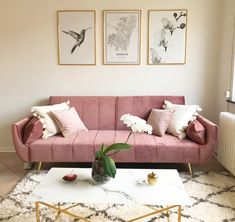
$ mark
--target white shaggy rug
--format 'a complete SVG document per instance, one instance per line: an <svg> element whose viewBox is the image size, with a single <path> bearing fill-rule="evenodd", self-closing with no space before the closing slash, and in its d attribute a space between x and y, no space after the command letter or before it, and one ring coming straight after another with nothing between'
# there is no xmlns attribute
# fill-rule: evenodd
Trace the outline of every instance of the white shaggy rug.
<svg viewBox="0 0 235 222"><path fill-rule="evenodd" d="M179 173L182 179L185 187L191 199L192 205L193 206L183 207L182 212L182 222L226 222L235 221L235 178L230 174L226 172L217 173L213 172L195 172L195 176L192 178L186 173ZM0 222L31 222L36 221L35 214L35 208L33 203L29 203L25 201L27 197L46 174L48 172L42 171L39 175L34 171L23 178L21 182L17 184L15 188L0 204ZM94 222L108 222L112 221L119 222L124 222L132 218L145 213L152 212L147 206L137 206L114 204L105 205L85 204L80 203L77 207L72 210L75 211L79 211L81 215ZM41 221L46 222L51 222L55 221L55 212L44 207L41 207ZM158 214L138 221L141 222L167 221L166 216ZM65 222L70 221L81 221L61 214L57 221ZM177 213L173 211L170 215L170 221L177 221Z"/></svg>

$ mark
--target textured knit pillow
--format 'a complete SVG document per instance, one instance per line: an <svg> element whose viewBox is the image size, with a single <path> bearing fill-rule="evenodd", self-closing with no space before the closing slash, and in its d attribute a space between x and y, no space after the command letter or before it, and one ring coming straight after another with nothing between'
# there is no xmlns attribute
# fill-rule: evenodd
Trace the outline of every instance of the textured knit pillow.
<svg viewBox="0 0 235 222"><path fill-rule="evenodd" d="M50 111L61 110L68 110L69 108L69 101L58 104L43 106L35 106L31 108L31 112L32 112L34 116L38 117L41 122L43 125L43 134L42 138L44 138L44 139L57 134L61 131L60 130L55 121L50 117L49 113Z"/></svg>
<svg viewBox="0 0 235 222"><path fill-rule="evenodd" d="M172 119L172 115L174 111L175 110L168 110L156 109L152 109L147 121L147 123L151 125L153 129L153 134L155 134L159 136L163 136L165 133L169 124L170 120Z"/></svg>
<svg viewBox="0 0 235 222"><path fill-rule="evenodd" d="M174 110L174 112L171 120L167 129L167 132L181 139L185 138L186 136L185 130L188 125L189 121L191 121L195 120L197 115L198 115L197 111L201 111L202 109L197 105L184 105L172 104L172 103L168 101L164 101L164 103L163 108L166 109Z"/></svg>
<svg viewBox="0 0 235 222"><path fill-rule="evenodd" d="M88 131L84 124L80 118L74 107L73 107L68 110L52 111L50 113L56 121L64 137L68 137L78 132L83 131Z"/></svg>
<svg viewBox="0 0 235 222"><path fill-rule="evenodd" d="M190 122L187 128L186 129L186 133L187 137L191 139L193 141L199 144L204 145L206 141L206 130L204 126L197 120L193 120L195 121Z"/></svg>
<svg viewBox="0 0 235 222"><path fill-rule="evenodd" d="M43 132L43 128L42 124L38 118L36 117L32 117L26 124L23 133L23 143L28 144L29 144L42 137Z"/></svg>

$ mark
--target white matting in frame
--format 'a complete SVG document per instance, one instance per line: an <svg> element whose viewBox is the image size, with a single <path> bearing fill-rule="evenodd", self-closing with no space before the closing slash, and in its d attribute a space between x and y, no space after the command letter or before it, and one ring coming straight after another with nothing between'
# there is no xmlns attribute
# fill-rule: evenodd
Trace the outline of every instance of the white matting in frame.
<svg viewBox="0 0 235 222"><path fill-rule="evenodd" d="M95 10L77 10L75 11L57 11L58 39L59 60L59 64L64 65L96 65L95 34Z"/></svg>
<svg viewBox="0 0 235 222"><path fill-rule="evenodd" d="M186 60L186 48L187 26L187 19L188 13L186 9L177 9L173 10L149 10L148 16L149 24L149 29L148 52L148 64L152 65L171 64L185 64Z"/></svg>
<svg viewBox="0 0 235 222"><path fill-rule="evenodd" d="M141 10L104 10L103 13L103 32L104 56L103 60L104 64L118 64L122 65L127 64L136 64L136 65L140 64L140 45L141 39L140 41L141 35Z"/></svg>

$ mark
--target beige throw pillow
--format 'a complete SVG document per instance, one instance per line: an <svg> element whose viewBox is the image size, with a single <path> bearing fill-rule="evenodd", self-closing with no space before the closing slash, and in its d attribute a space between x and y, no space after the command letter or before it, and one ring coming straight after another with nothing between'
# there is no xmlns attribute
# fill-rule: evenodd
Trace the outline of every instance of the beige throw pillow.
<svg viewBox="0 0 235 222"><path fill-rule="evenodd" d="M192 121L196 119L196 117L198 114L197 112L203 110L197 105L183 105L173 104L170 102L166 100L164 103L163 108L167 110L174 110L174 112L171 120L167 129L167 132L181 139L185 138L186 136L185 130L188 125L189 121Z"/></svg>
<svg viewBox="0 0 235 222"><path fill-rule="evenodd" d="M165 133L169 124L170 120L172 119L172 115L174 111L175 110L170 110L156 109L152 109L147 121L147 123L151 125L153 128L153 134L160 136L163 136Z"/></svg>

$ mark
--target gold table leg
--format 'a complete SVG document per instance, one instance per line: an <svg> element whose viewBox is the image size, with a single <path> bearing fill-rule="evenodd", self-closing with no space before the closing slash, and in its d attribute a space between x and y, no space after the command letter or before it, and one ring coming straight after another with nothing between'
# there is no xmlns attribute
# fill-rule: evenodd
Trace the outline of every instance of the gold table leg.
<svg viewBox="0 0 235 222"><path fill-rule="evenodd" d="M86 222L91 222L91 221L85 218L73 213L67 210L77 206L78 204L73 205L73 206L62 209L59 202L57 207L43 202L35 202L36 208L36 221L39 222L40 222L40 215L39 204L41 204L57 211L57 215L55 221L57 220L61 212L68 215ZM137 217L127 221L127 222L131 222L135 221L151 216L155 214L161 213L165 211L166 211L167 221L169 222L170 220L169 215L170 217L169 210L176 207L178 208L178 222L181 222L181 206L179 205L171 205L173 206L168 206L164 208L158 210L150 206L148 207L155 211L152 212L138 217Z"/></svg>
<svg viewBox="0 0 235 222"><path fill-rule="evenodd" d="M166 210L167 222L170 222L170 216L169 209Z"/></svg>
<svg viewBox="0 0 235 222"><path fill-rule="evenodd" d="M37 173L41 173L40 172L42 166L42 162L39 162L38 165L37 169Z"/></svg>
<svg viewBox="0 0 235 222"><path fill-rule="evenodd" d="M167 222L170 222L170 213L169 209L166 209L166 212ZM149 206L148 207L156 211L157 209L153 207ZM168 207L168 206L167 205L167 207Z"/></svg>
<svg viewBox="0 0 235 222"><path fill-rule="evenodd" d="M192 166L191 163L188 163L188 166L191 177L195 176L193 174Z"/></svg>
<svg viewBox="0 0 235 222"><path fill-rule="evenodd" d="M39 202L35 202L36 210L36 221L39 222L40 222L40 215L39 206Z"/></svg>
<svg viewBox="0 0 235 222"><path fill-rule="evenodd" d="M152 207L149 207L154 210L156 211L137 217L127 221L127 222L131 222L139 220L153 215L156 214L166 211L167 213L167 217L169 222L169 210L173 208L176 208L177 206L178 210L178 222L181 222L181 206L179 205L171 205L173 206L168 206L164 208L157 210Z"/></svg>
<svg viewBox="0 0 235 222"><path fill-rule="evenodd" d="M181 222L181 205L178 205L178 222Z"/></svg>
<svg viewBox="0 0 235 222"><path fill-rule="evenodd" d="M60 209L61 206L59 202L58 204L58 210L57 215L55 219L55 222L59 217L61 212Z"/></svg>
<svg viewBox="0 0 235 222"><path fill-rule="evenodd" d="M56 210L57 212L56 220L57 220L59 215L61 214L59 213L63 213L75 218L79 219L86 222L93 222L89 220L80 216L69 211L67 210L70 209L73 207L77 206L77 204L71 207L63 209L60 206L60 204L58 204L58 207L52 205L44 202L37 202L35 203L36 205L36 221L39 222L40 222L39 208L39 204L43 205L49 208Z"/></svg>

